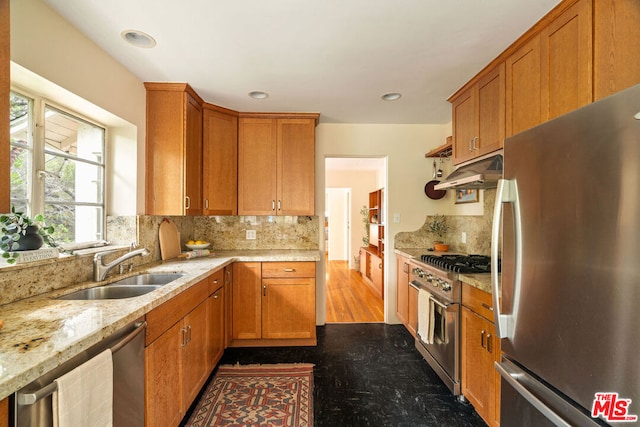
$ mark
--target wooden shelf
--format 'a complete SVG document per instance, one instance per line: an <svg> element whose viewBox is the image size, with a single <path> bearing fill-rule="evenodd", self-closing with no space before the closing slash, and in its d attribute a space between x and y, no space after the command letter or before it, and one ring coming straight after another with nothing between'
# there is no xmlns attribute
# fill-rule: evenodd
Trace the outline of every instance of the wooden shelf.
<svg viewBox="0 0 640 427"><path fill-rule="evenodd" d="M446 143L431 150L425 154L425 158L429 158L450 157L452 154L452 149L453 145L451 136L449 136Z"/></svg>

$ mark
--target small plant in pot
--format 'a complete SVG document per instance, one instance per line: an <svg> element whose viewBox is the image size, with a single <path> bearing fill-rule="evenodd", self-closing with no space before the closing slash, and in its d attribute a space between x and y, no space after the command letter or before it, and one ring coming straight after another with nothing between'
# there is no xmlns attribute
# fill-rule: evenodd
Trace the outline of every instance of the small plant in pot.
<svg viewBox="0 0 640 427"><path fill-rule="evenodd" d="M18 255L16 252L28 250L34 250L39 249L44 243L55 248L57 244L52 236L55 227L46 225L42 214L35 215L33 219L21 212L17 212L13 206L10 213L0 215L0 248L3 252L2 257L6 259L7 263L14 264Z"/></svg>
<svg viewBox="0 0 640 427"><path fill-rule="evenodd" d="M449 250L449 245L444 243L444 238L446 234L450 227L447 223L445 215L440 215L436 214L432 220L428 223L429 231L436 235L438 240L434 240L433 244L435 251L445 252Z"/></svg>

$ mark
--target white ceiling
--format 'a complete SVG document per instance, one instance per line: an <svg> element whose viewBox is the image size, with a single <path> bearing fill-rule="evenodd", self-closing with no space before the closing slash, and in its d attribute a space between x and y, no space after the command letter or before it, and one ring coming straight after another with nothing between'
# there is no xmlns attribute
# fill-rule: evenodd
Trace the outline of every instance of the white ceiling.
<svg viewBox="0 0 640 427"><path fill-rule="evenodd" d="M451 119L451 109L446 99L554 6L558 0L192 0L43 0L143 81L169 81L188 82L206 101L240 111L276 111L321 112L321 122L344 123L429 124L448 123ZM125 42L119 34L128 29L140 30L153 36L158 43L154 49L135 48ZM246 95L253 90L267 91L271 96L264 100L254 100ZM386 92L401 92L401 100L386 102L379 98Z"/></svg>

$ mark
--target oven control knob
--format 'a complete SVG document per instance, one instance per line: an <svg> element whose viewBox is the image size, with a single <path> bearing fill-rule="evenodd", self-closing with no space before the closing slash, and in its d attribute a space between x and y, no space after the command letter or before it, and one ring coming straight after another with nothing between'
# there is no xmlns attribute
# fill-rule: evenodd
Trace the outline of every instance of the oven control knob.
<svg viewBox="0 0 640 427"><path fill-rule="evenodd" d="M429 273L428 273L426 277L427 277L427 281L430 282L434 279L434 278L433 274Z"/></svg>
<svg viewBox="0 0 640 427"><path fill-rule="evenodd" d="M442 287L443 290L446 291L451 291L452 288L451 284L447 282L443 282Z"/></svg>

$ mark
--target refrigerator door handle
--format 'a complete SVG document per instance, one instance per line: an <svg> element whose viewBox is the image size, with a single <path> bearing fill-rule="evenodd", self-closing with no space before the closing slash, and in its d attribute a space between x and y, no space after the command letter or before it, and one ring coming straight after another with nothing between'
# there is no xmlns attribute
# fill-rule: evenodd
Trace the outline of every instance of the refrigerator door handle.
<svg viewBox="0 0 640 427"><path fill-rule="evenodd" d="M493 268L491 272L493 303L496 329L496 333L499 338L513 338L518 309L521 277L522 255L522 231L519 199L516 181L512 180L499 179L497 188L492 227L491 250L491 261L492 265L497 266L499 257L498 253L500 238L501 221L504 204L511 204L513 209L514 225L514 243L515 247L514 260L515 264L514 269L513 298L512 309L512 313L503 313L500 304L500 290L498 273L497 268Z"/></svg>
<svg viewBox="0 0 640 427"><path fill-rule="evenodd" d="M509 370L501 363L495 361L495 367L503 379L518 393L550 421L557 426L566 427L571 427L571 424L568 423L555 412L552 409L539 399L517 380L518 378L526 375L526 374Z"/></svg>

